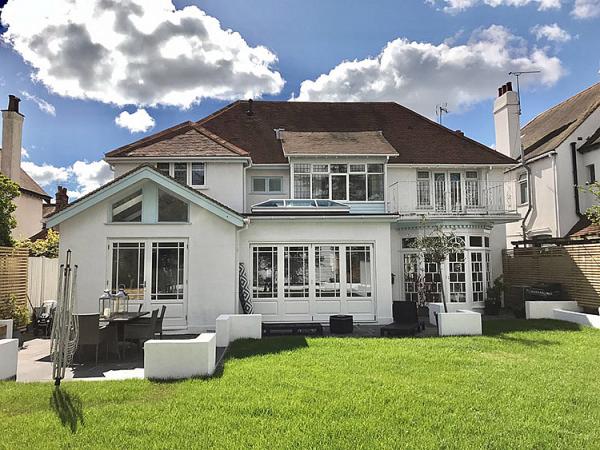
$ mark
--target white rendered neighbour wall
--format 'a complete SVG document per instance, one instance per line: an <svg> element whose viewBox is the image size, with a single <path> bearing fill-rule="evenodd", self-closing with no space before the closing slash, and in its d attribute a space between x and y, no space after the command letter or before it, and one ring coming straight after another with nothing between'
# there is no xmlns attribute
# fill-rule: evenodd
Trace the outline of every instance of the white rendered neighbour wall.
<svg viewBox="0 0 600 450"><path fill-rule="evenodd" d="M12 232L13 238L20 240L28 238L37 233L42 229L42 214L43 200L39 197L31 195L25 192L21 192L19 197L14 200L17 207L15 214L15 218L17 222L17 226Z"/></svg>

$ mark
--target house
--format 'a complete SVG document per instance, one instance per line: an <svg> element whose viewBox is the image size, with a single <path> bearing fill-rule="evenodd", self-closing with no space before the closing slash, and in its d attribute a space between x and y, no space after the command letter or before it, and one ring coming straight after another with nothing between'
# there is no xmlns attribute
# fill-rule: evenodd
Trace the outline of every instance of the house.
<svg viewBox="0 0 600 450"><path fill-rule="evenodd" d="M2 147L0 151L0 173L11 179L20 186L20 196L14 201L17 207L15 214L17 225L12 233L13 239L26 239L42 230L42 221L44 205L50 202L50 196L21 168L22 136L24 117L19 111L19 105L20 99L10 94L8 108L2 111Z"/></svg>
<svg viewBox="0 0 600 450"><path fill-rule="evenodd" d="M511 242L524 239L559 238L593 231L584 213L595 201L594 197L580 188L598 180L600 172L600 82L537 116L523 127L519 128L519 107L517 95L512 89L503 93L496 99L494 111L497 141L496 150L521 161L521 145L523 149L525 164L513 167L507 173L508 180L516 185L518 209L523 221L507 224L507 246L512 247Z"/></svg>
<svg viewBox="0 0 600 450"><path fill-rule="evenodd" d="M141 303L146 311L167 305L165 327L184 332L197 332L214 327L216 316L239 312L239 284L247 278L255 312L263 314L263 321L326 322L331 314L352 314L356 322L385 323L392 320L392 300L417 300L419 279L428 282L432 300L438 300L441 282L445 284L450 301L469 309L483 306L486 286L502 272L500 254L505 242L504 224L519 219L515 206L506 201L504 172L515 165L515 160L436 123L396 103L328 103L249 101L237 101L197 122L185 122L105 154L105 160L114 168L115 179L48 217L47 226L59 227L61 259L70 248L73 262L79 266L76 294L79 312L98 312L101 291L125 286L132 308ZM452 254L444 264L444 278L440 277L438 267L412 247L415 238L440 226L455 233L465 244L465 254ZM238 277L240 263L246 272Z"/></svg>

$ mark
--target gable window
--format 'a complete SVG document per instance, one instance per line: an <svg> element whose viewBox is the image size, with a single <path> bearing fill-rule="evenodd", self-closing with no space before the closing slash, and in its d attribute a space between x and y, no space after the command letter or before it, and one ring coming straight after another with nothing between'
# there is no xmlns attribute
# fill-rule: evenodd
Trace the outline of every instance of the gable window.
<svg viewBox="0 0 600 450"><path fill-rule="evenodd" d="M156 165L157 170L161 173L172 177L179 182L197 188L206 186L205 173L206 170L204 162L194 162L190 163L182 162L171 163L161 162Z"/></svg>
<svg viewBox="0 0 600 450"><path fill-rule="evenodd" d="M336 163L334 164L294 164L294 175L293 179L294 193L294 199L325 199L341 201L384 201L384 164L354 164Z"/></svg>
<svg viewBox="0 0 600 450"><path fill-rule="evenodd" d="M587 180L587 184L591 184L596 182L595 165L591 164L586 166Z"/></svg>
<svg viewBox="0 0 600 450"><path fill-rule="evenodd" d="M159 188L158 197L158 222L188 222L188 204L182 200L160 189Z"/></svg>
<svg viewBox="0 0 600 450"><path fill-rule="evenodd" d="M282 177L252 177L252 191L255 193L282 193Z"/></svg>
<svg viewBox="0 0 600 450"><path fill-rule="evenodd" d="M142 189L136 191L122 199L116 202L112 206L112 222L141 222L142 218L142 198L143 200Z"/></svg>
<svg viewBox="0 0 600 450"><path fill-rule="evenodd" d="M523 173L519 175L518 180L519 202L520 205L527 204L529 200L528 195L528 185L527 174Z"/></svg>

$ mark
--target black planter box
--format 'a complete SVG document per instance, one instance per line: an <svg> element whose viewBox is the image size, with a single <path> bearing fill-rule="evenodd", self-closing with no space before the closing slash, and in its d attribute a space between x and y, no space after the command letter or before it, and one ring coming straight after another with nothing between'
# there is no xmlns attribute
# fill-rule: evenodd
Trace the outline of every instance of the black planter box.
<svg viewBox="0 0 600 450"><path fill-rule="evenodd" d="M333 334L351 334L353 331L353 316L349 315L332 315L329 319L330 332Z"/></svg>

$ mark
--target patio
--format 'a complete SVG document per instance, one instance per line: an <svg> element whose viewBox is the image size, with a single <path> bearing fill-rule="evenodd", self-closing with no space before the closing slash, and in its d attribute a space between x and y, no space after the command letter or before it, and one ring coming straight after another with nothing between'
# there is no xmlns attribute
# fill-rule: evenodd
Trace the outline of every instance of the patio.
<svg viewBox="0 0 600 450"><path fill-rule="evenodd" d="M100 352L99 364L95 364L92 352L86 352L85 357L82 361L75 361L73 365L66 370L65 380L88 380L92 381L109 380L143 379L144 375L143 364L143 352L137 352L134 348L130 348L119 362L113 355L106 359L103 351ZM50 338L35 338L26 341L19 351L18 357L17 382L35 382L52 380L52 363L50 357ZM352 334L344 335L331 334L328 326L324 326L324 337L357 338L379 338L381 325L354 325L354 330ZM427 324L424 331L418 334L417 337L428 337L437 336L437 328ZM197 335L165 335L162 339L193 339ZM226 348L217 346L217 366L222 361ZM277 339L277 336L262 338L264 339Z"/></svg>

